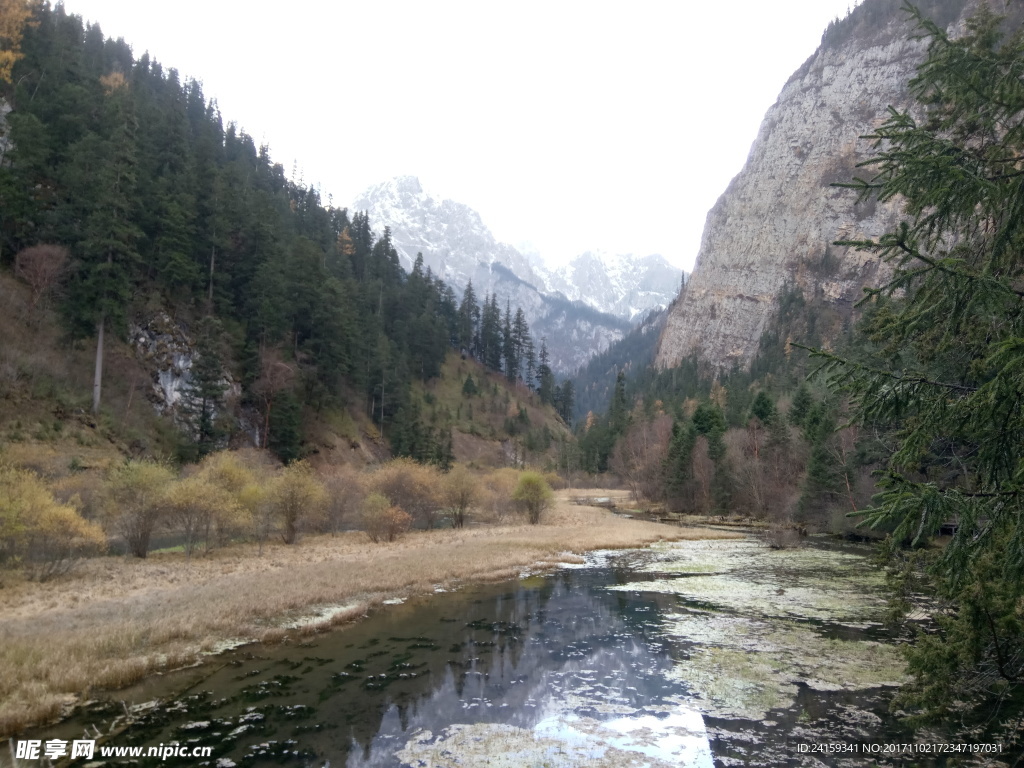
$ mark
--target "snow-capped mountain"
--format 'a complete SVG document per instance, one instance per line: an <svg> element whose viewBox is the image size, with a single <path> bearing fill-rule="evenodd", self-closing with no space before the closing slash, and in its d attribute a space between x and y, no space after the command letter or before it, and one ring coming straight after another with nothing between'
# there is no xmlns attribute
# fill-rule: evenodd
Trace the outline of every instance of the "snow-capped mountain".
<svg viewBox="0 0 1024 768"><path fill-rule="evenodd" d="M659 257L612 257L606 254L584 254L560 270L548 270L536 255L526 256L514 247L497 241L475 210L462 203L436 197L425 191L416 177L404 176L373 186L352 203L352 210L367 212L372 227L379 236L387 226L403 266L410 270L418 253L423 253L424 264L461 294L469 280L481 301L486 294L497 294L500 304L522 307L535 337L546 337L553 368L559 373L570 373L629 331L631 321L652 306L667 305L678 291L680 275Z"/></svg>
<svg viewBox="0 0 1024 768"><path fill-rule="evenodd" d="M353 203L352 210L368 212L371 225L379 235L386 226L390 227L393 243L405 268L410 271L418 252L423 254L424 264L454 287L463 288L471 278L479 294L484 290L483 283L489 279L483 276L495 262L512 270L518 277L543 290L543 281L533 270L528 259L511 246L497 241L482 221L478 212L464 204L449 200L440 200L424 191L418 179L412 176L402 176L369 188Z"/></svg>
<svg viewBox="0 0 1024 768"><path fill-rule="evenodd" d="M560 292L571 300L582 301L599 310L636 322L652 308L668 306L678 293L682 282L682 272L668 263L661 255L636 256L632 254L614 254L603 251L587 251L573 259L569 264L552 270L536 265L537 270L549 288Z"/></svg>

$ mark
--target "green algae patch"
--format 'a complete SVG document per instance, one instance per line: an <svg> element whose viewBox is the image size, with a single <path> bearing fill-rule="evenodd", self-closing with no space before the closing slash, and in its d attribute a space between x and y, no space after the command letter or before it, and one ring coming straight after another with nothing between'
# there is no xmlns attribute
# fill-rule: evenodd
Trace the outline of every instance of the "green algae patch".
<svg viewBox="0 0 1024 768"><path fill-rule="evenodd" d="M688 649L685 658L677 661L671 675L689 687L704 714L763 721L771 710L793 707L801 684L820 691L859 690L900 684L906 680L901 655L895 645L867 638L862 630L879 626L885 610L882 574L873 566L866 553L823 550L811 547L795 550L769 550L754 540L683 542L660 548L655 557L638 570L656 578L608 587L611 591L644 592L678 596L682 610L663 621L664 635ZM840 639L831 635L838 629L850 637Z"/></svg>
<svg viewBox="0 0 1024 768"><path fill-rule="evenodd" d="M880 623L885 613L884 576L865 555L807 547L794 550L771 550L753 540L681 542L656 550L657 556L640 567L639 571L662 577L612 586L612 590L675 594L684 600L716 605L716 609L754 617L773 617L816 620L862 626Z"/></svg>
<svg viewBox="0 0 1024 768"><path fill-rule="evenodd" d="M677 662L671 674L690 688L705 713L720 717L736 717L762 721L770 710L790 707L794 704L800 683L819 691L857 690L901 684L905 679L901 655L895 645L866 640L846 640L824 637L810 625L775 619L754 621L736 617L679 615L666 625L667 635L694 643L688 658Z"/></svg>

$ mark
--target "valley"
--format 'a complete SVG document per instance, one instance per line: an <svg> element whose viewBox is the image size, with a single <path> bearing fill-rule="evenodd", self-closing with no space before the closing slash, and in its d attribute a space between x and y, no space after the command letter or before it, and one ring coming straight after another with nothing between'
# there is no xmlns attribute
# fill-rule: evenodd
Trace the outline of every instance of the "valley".
<svg viewBox="0 0 1024 768"><path fill-rule="evenodd" d="M547 240L546 252L501 242L474 206L428 191L432 178L382 171L348 205L283 166L192 77L66 9L40 0L0 0L0 628L0 765L35 766L29 747L86 734L99 744L216 743L215 768L293 760L307 766L605 765L610 766L853 765L1017 766L1024 751L1023 313L1024 10L977 0L862 0L833 22L766 112L745 164L709 212L692 273L659 254L597 244L605 220L629 217L611 194L589 218L569 218L570 200L521 223L524 233L587 220L592 231ZM821 754L802 747L831 740L846 745L949 743L979 747L917 760L888 751ZM331 163L348 156L354 176L378 150L346 147L344 130L366 118L341 102ZM582 130L534 189L592 177L567 171L570 145L592 146ZM391 170L415 143L409 124L387 119ZM632 162L611 143L585 158L594 168ZM666 172L664 184L617 190L623 200L687 186ZM624 146L659 132L640 120ZM679 92L705 75L679 71ZM563 87L566 104L589 91ZM654 242L635 221L637 243Z"/></svg>

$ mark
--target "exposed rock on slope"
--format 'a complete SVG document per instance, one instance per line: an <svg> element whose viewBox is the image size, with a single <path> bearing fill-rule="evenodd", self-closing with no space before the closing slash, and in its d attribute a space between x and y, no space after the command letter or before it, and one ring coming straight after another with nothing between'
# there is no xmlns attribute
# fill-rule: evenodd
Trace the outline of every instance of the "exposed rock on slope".
<svg viewBox="0 0 1024 768"><path fill-rule="evenodd" d="M786 283L798 285L808 297L817 291L836 304L849 304L861 297L863 285L876 284L882 277L876 256L830 245L836 239L877 237L893 226L900 212L898 202L855 204L856 193L828 185L851 179L872 148L860 138L882 122L890 105L903 109L911 105L906 86L925 53L925 42L907 40L911 25L893 0L866 0L843 21L830 28L817 52L793 75L765 117L746 164L709 213L695 270L671 311L659 345L655 364L668 368L691 355L716 368L749 365L758 348L759 338L775 308L775 299ZM943 24L968 13L977 3L964 0L932 0L922 3L922 10Z"/></svg>
<svg viewBox="0 0 1024 768"><path fill-rule="evenodd" d="M7 117L10 113L12 109L6 100L0 98L0 164L2 164L6 155L13 148L13 144L10 138Z"/></svg>

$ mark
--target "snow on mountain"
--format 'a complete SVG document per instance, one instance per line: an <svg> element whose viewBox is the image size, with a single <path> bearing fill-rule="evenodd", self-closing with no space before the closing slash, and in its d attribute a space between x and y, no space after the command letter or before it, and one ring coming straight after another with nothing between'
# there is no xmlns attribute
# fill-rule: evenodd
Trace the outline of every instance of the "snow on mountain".
<svg viewBox="0 0 1024 768"><path fill-rule="evenodd" d="M533 270L528 259L511 246L497 241L482 221L478 212L464 204L449 200L440 200L425 191L416 177L402 176L369 188L352 204L354 210L367 212L372 226L379 235L385 226L391 227L392 239L405 269L411 270L417 253L423 253L424 264L452 285L462 289L471 278L478 293L482 289L478 282L483 270L489 273L493 264L501 263L522 279L543 290L543 281Z"/></svg>
<svg viewBox="0 0 1024 768"><path fill-rule="evenodd" d="M507 243L498 242L474 209L456 201L438 198L425 191L416 176L402 176L368 188L352 205L352 210L368 212L370 223L379 236L387 226L404 267L410 270L418 253L423 254L424 264L450 284L459 295L470 280L480 300L487 294L497 294L500 304L522 307L535 337L546 337L553 368L560 373L572 372L620 338L649 308L667 305L678 292L681 274L659 256L616 256L601 252L581 254L564 268L549 270L536 252L523 253Z"/></svg>
<svg viewBox="0 0 1024 768"><path fill-rule="evenodd" d="M603 251L588 251L576 257L567 265L551 270L538 266L537 270L551 289L559 291L571 300L583 301L596 309L636 322L652 308L668 306L677 294L681 285L683 273L671 265L659 254L636 256L632 254L614 254Z"/></svg>

